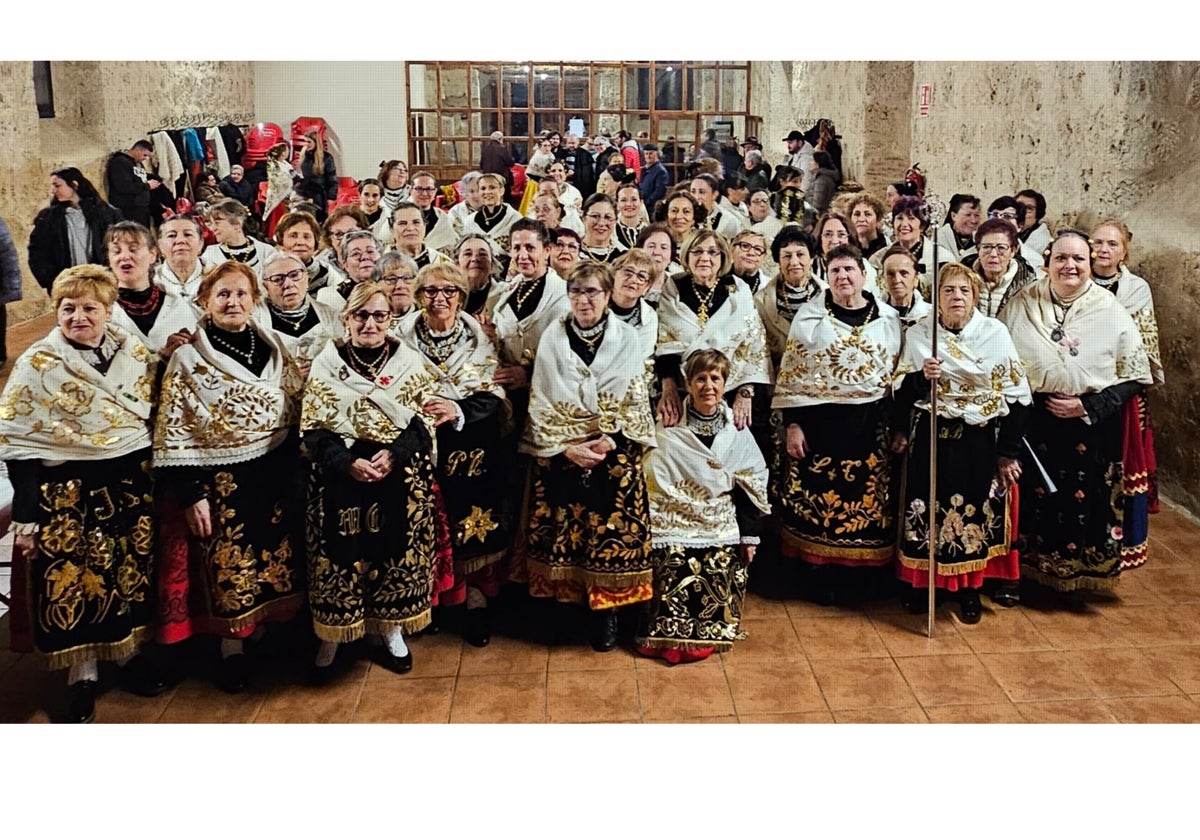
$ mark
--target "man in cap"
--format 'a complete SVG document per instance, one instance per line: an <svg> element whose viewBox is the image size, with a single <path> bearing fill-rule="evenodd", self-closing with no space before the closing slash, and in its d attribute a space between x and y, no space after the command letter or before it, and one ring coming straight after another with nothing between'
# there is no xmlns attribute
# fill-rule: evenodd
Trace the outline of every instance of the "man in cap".
<svg viewBox="0 0 1200 840"><path fill-rule="evenodd" d="M660 159L660 152L656 143L645 143L643 149L646 159L646 165L642 173L642 179L639 187L646 210L652 215L658 202L664 198L670 183L670 175Z"/></svg>
<svg viewBox="0 0 1200 840"><path fill-rule="evenodd" d="M802 173L803 180L800 189L806 193L811 190L813 177L811 170L811 166L814 150L811 144L806 141L802 133L798 130L793 130L784 138L787 148L787 152L780 165L790 167ZM775 177L778 177L778 169Z"/></svg>

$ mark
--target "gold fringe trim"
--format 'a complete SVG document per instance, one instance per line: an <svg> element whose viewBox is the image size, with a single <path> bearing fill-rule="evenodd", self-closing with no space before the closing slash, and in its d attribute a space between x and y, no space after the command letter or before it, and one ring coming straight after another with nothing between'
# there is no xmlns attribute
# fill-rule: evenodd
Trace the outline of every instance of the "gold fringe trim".
<svg viewBox="0 0 1200 840"><path fill-rule="evenodd" d="M658 649L668 649L688 651L701 650L711 648L716 653L727 652L733 648L733 642L727 641L715 641L709 642L675 639L667 639L659 637L643 637L637 636L634 643L640 647L646 647Z"/></svg>
<svg viewBox="0 0 1200 840"><path fill-rule="evenodd" d="M569 581L591 587L595 586L611 589L621 589L653 583L653 568L648 568L634 572L614 573L595 572L573 566L554 566L529 558L527 564L530 576L536 575L550 581ZM649 564L649 556L644 561Z"/></svg>
<svg viewBox="0 0 1200 840"><path fill-rule="evenodd" d="M1119 577L1105 578L1082 577L1064 580L1044 574L1038 570L1022 564L1020 570L1022 578L1028 579L1059 592L1069 592L1082 590L1091 591L1112 591L1116 589L1119 582Z"/></svg>
<svg viewBox="0 0 1200 840"><path fill-rule="evenodd" d="M231 619L208 615L207 620L217 627L216 633L236 633L253 626L263 621L269 620L279 613L297 610L304 601L305 595L300 593L292 593L272 600L253 609L249 612Z"/></svg>
<svg viewBox="0 0 1200 840"><path fill-rule="evenodd" d="M313 619L314 634L322 641L340 644L350 643L362 638L367 634L386 635L397 628L406 634L416 633L430 625L432 618L431 610L427 608L419 615L405 619L393 620L366 618L348 625L328 625Z"/></svg>
<svg viewBox="0 0 1200 840"><path fill-rule="evenodd" d="M365 619L365 626L368 633L384 635L395 629L399 629L406 634L416 633L428 627L432 622L432 616L431 609L427 607L423 612L416 616L397 620L390 620L371 618Z"/></svg>
<svg viewBox="0 0 1200 840"><path fill-rule="evenodd" d="M455 577L461 577L476 572L501 560L507 551L504 550L493 553L474 557L464 561L454 560Z"/></svg>
<svg viewBox="0 0 1200 840"><path fill-rule="evenodd" d="M825 556L840 556L848 559L877 560L887 561L894 556L896 549L894 543L880 548L854 548L830 544L825 544L814 542L793 532L786 525L781 528L782 541L793 548L810 553Z"/></svg>
<svg viewBox="0 0 1200 840"><path fill-rule="evenodd" d="M37 651L46 657L46 670L61 670L91 660L116 661L136 652L140 645L154 638L154 627L144 626L133 629L125 639L113 642L85 644L59 651L51 652Z"/></svg>
<svg viewBox="0 0 1200 840"><path fill-rule="evenodd" d="M993 559L1008 553L1009 549L1007 546L992 546L985 557L973 560L956 563L946 563L938 561L936 565L936 575L951 576L965 574L985 569L989 562ZM909 556L901 552L898 557L901 565L909 569L927 572L929 564L927 557L918 559Z"/></svg>
<svg viewBox="0 0 1200 840"><path fill-rule="evenodd" d="M364 621L359 621L349 625L342 625L338 626L323 624L314 617L313 622L314 633L320 641L341 644L349 643L362 638L366 633Z"/></svg>

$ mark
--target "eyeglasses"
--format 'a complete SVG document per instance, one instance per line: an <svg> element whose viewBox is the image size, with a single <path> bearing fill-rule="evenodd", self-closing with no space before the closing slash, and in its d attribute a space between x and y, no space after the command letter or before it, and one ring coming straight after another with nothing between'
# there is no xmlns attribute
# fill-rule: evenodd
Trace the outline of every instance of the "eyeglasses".
<svg viewBox="0 0 1200 840"><path fill-rule="evenodd" d="M413 186L412 189L413 192L435 192L438 188L435 186Z"/></svg>
<svg viewBox="0 0 1200 840"><path fill-rule="evenodd" d="M830 230L822 233L821 238L825 240L848 240L848 234L844 231L834 231Z"/></svg>
<svg viewBox="0 0 1200 840"><path fill-rule="evenodd" d="M403 274L399 275L395 274L388 274L380 277L379 282L389 285L394 285L399 282L410 283L415 279L415 275L411 274Z"/></svg>
<svg viewBox="0 0 1200 840"><path fill-rule="evenodd" d="M1008 244L981 244L978 249L980 253L994 253L1001 256L1008 253L1011 249Z"/></svg>
<svg viewBox="0 0 1200 840"><path fill-rule="evenodd" d="M286 273L267 276L264 277L264 282L274 285L281 285L286 281L290 281L297 284L308 275L305 269L297 269Z"/></svg>
<svg viewBox="0 0 1200 840"><path fill-rule="evenodd" d="M576 243L572 241L566 241L564 242L560 242L554 243L552 247L577 253L580 253L580 246Z"/></svg>
<svg viewBox="0 0 1200 840"><path fill-rule="evenodd" d="M691 251L691 256L705 256L716 259L722 256L722 251L717 248L698 248Z"/></svg>
<svg viewBox="0 0 1200 840"><path fill-rule="evenodd" d="M365 325L369 319L380 325L387 323L391 317L391 311L373 311L359 310L352 313L352 317L355 322L360 325Z"/></svg>
<svg viewBox="0 0 1200 840"><path fill-rule="evenodd" d="M350 231L338 232L331 232L329 236L331 240L340 241L348 234L354 232L357 228Z"/></svg>
<svg viewBox="0 0 1200 840"><path fill-rule="evenodd" d="M765 248L746 242L739 242L734 244L734 247L757 256L763 256L766 252Z"/></svg>
<svg viewBox="0 0 1200 840"><path fill-rule="evenodd" d="M368 248L359 250L349 251L345 255L347 259L359 259L370 256L377 257L381 254L376 248Z"/></svg>
<svg viewBox="0 0 1200 840"><path fill-rule="evenodd" d="M576 299L581 298L585 298L590 301L606 293L603 289L596 288L584 289L570 288L568 291L568 297Z"/></svg>
<svg viewBox="0 0 1200 840"><path fill-rule="evenodd" d="M595 222L599 222L612 223L616 221L615 216L609 215L603 215L591 214L589 213L584 217Z"/></svg>
<svg viewBox="0 0 1200 840"><path fill-rule="evenodd" d="M456 287L425 287L420 289L420 293L432 301L439 296L443 296L448 300L453 300L461 291Z"/></svg>
<svg viewBox="0 0 1200 840"><path fill-rule="evenodd" d="M627 278L631 277L636 279L641 283L648 283L650 280L650 274L645 271L638 271L634 269L626 267L624 267L619 270L621 275Z"/></svg>
<svg viewBox="0 0 1200 840"><path fill-rule="evenodd" d="M989 219L1002 218L1011 221L1017 221L1017 215L1015 211L1010 211L1006 212L1002 211L993 211L988 214Z"/></svg>

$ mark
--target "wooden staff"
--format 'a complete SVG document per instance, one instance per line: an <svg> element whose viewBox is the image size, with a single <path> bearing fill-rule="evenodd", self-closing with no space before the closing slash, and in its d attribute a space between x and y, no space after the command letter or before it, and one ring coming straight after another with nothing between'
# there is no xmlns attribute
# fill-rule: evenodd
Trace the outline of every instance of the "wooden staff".
<svg viewBox="0 0 1200 840"><path fill-rule="evenodd" d="M929 528L928 533L929 559L928 574L927 635L931 640L934 636L936 590L937 516L937 414L939 381L934 381L930 388L930 414L929 431L930 435L929 456ZM931 343L932 358L938 358L939 301L938 278L938 241L937 230L935 226L933 240L933 275L931 285L932 304Z"/></svg>

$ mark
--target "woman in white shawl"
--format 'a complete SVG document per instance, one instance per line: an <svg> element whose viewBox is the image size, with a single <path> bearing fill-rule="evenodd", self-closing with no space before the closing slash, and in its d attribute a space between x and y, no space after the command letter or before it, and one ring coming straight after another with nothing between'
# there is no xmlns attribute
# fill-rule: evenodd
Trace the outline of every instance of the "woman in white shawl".
<svg viewBox="0 0 1200 840"><path fill-rule="evenodd" d="M652 589L649 519L641 456L655 444L642 359L628 350L640 344L635 330L607 310L613 282L609 265L583 260L570 273L567 286L572 313L553 322L543 334L532 379L529 418L519 449L534 458L526 552L520 557L531 595L586 605L594 617L592 644L597 651L611 650L617 643L617 609L650 599Z"/></svg>
<svg viewBox="0 0 1200 840"><path fill-rule="evenodd" d="M727 401L731 403L735 425L739 428L766 425L766 403L763 396L771 378L763 326L749 289L731 276L732 258L728 243L714 231L702 229L689 234L682 248L681 259L686 272L667 279L659 304L659 338L656 353L656 371L663 393L657 412L664 425L669 428L681 420L682 367L689 356L700 349L719 349L731 360L732 368L726 381ZM753 412L758 392L760 412Z"/></svg>
<svg viewBox="0 0 1200 840"><path fill-rule="evenodd" d="M315 634L321 642L314 665L313 682L324 684L335 676L334 661L339 645L375 633L384 639L378 664L396 673L406 673L414 664L403 634L420 631L430 624L434 582L436 528L433 495L432 440L421 407L431 389L432 379L421 355L387 333L391 315L388 288L368 281L353 288L342 315L350 338L328 343L314 362L304 392L301 428L312 463L308 500L308 593Z"/></svg>
<svg viewBox="0 0 1200 840"><path fill-rule="evenodd" d="M311 298L308 294L308 273L301 259L291 254L279 253L267 260L264 269L263 282L267 293L265 322L279 337L284 347L302 371L306 375L312 361L329 341L340 337L345 333L339 312L324 302Z"/></svg>
<svg viewBox="0 0 1200 840"><path fill-rule="evenodd" d="M861 254L851 246L843 244L826 252L830 289L801 306L791 324L771 406L781 410L786 434L786 456L777 475L783 555L794 559L797 571L807 571L815 598L826 605L836 603L851 580L848 569L885 567L891 563L895 549L894 505L885 399L901 344L901 327L895 311L863 288L866 281Z"/></svg>
<svg viewBox="0 0 1200 840"><path fill-rule="evenodd" d="M1063 229L1052 242L1047 264L1048 277L1029 286L1011 300L1001 314L1023 363L1034 398L1027 439L1057 488L1057 493L1035 492L1040 482L1030 469L1022 472L1019 546L1022 576L1066 594L1068 606L1079 607L1079 591L1115 588L1121 571L1124 512L1119 500L1122 490L1122 408L1153 381L1149 361L1137 325L1117 298L1091 280L1091 241L1084 232Z"/></svg>
<svg viewBox="0 0 1200 840"><path fill-rule="evenodd" d="M797 225L789 225L782 228L772 243L773 264L778 265L779 272L757 291L754 300L763 324L767 343L774 367L780 364L793 319L801 306L824 292L826 285L815 277L812 270L817 254L816 242L810 233Z"/></svg>
<svg viewBox="0 0 1200 840"><path fill-rule="evenodd" d="M400 341L421 355L432 385L421 409L435 427L438 458L436 477L448 516L453 560L453 584L438 594L439 606L466 604L463 636L472 646L483 647L490 641L491 627L488 599L498 596L500 587L499 563L508 548L513 504L507 494L497 492L497 483L506 479L511 461L501 444L501 436L510 421L511 410L503 389L492 381L498 362L496 348L477 320L461 309L470 291L465 272L455 265L435 264L421 268L415 283L419 314L402 320L395 332Z"/></svg>
<svg viewBox="0 0 1200 840"><path fill-rule="evenodd" d="M636 641L639 654L660 657L673 664L698 660L731 649L734 641L745 637L739 626L749 567L760 539L759 517L769 512L766 463L748 429L736 430L729 407L724 403L724 381L731 364L721 351L708 349L692 354L686 366L688 396L684 403L685 420L672 428L656 428L657 447L646 456L645 467L650 506L654 594L649 615Z"/></svg>
<svg viewBox="0 0 1200 840"><path fill-rule="evenodd" d="M63 722L88 722L93 718L99 659L121 664L120 683L125 689L151 697L167 687L137 649L153 637L155 621L152 486L148 471L151 412L154 406L158 356L134 337L109 323L117 292L113 275L98 266L86 265L65 269L54 281L50 297L59 323L47 337L35 342L17 359L0 400L0 454L13 487L13 650L37 650L51 670L68 669L68 700L53 716Z"/></svg>
<svg viewBox="0 0 1200 840"><path fill-rule="evenodd" d="M1147 394L1143 392L1128 402L1123 410L1125 427L1123 451L1125 520L1123 527L1122 569L1135 568L1147 560L1149 514L1158 512L1158 480L1151 419ZM1096 283L1112 292L1137 324L1147 353L1154 386L1164 384L1164 374L1160 353L1158 328L1150 286L1144 279L1130 272L1126 264L1132 234L1122 222L1110 219L1101 222L1092 230L1093 278Z"/></svg>
<svg viewBox="0 0 1200 840"><path fill-rule="evenodd" d="M196 608L189 625L196 631L219 634L222 662L218 685L232 694L247 689L251 669L243 650L243 639L254 634L264 622L289 620L304 600L299 573L302 549L295 475L299 459L294 404L301 386L300 373L275 332L250 317L261 301L258 278L246 264L228 261L206 273L197 297L206 310L191 341L174 351L164 377L154 436L154 466L159 475L171 483L194 541L188 571L195 594L182 600Z"/></svg>
<svg viewBox="0 0 1200 840"><path fill-rule="evenodd" d="M152 269L157 255L150 231L137 222L123 221L111 226L105 236L109 266L118 282L117 300L113 308L113 323L136 337L166 361L177 347L190 341L197 322L197 315L190 301L177 291L168 291L157 279L151 281Z"/></svg>
<svg viewBox="0 0 1200 840"><path fill-rule="evenodd" d="M922 296L918 288L922 276L917 268L917 259L908 248L897 244L886 249L881 262L881 284L884 300L895 309L905 330L932 312L932 307Z"/></svg>
<svg viewBox="0 0 1200 840"><path fill-rule="evenodd" d="M907 453L900 510L902 521L897 576L908 585L903 599L906 607L914 612L926 609L927 600L930 521L936 516L937 535L935 585L944 591L957 592L963 622L976 624L982 615L979 591L985 580L1017 580L1017 560L1009 553L1011 508L1007 493L1021 475L1023 455L1021 441L1031 395L1015 348L1004 324L975 310L983 286L977 275L959 262L944 265L939 276L939 342L937 358L932 353L932 314L907 328L904 348L894 376L893 453ZM929 434L930 382L938 387L937 509L932 516L927 509L930 477ZM885 258L885 267L899 259L911 260L911 254L904 248L899 255Z"/></svg>
<svg viewBox="0 0 1200 840"><path fill-rule="evenodd" d="M502 176L491 173L485 173L478 178L480 205L478 211L464 218L461 232L464 236L468 234L482 234L492 243L494 256L507 267L510 230L515 223L523 218L520 213L504 201L505 182Z"/></svg>

